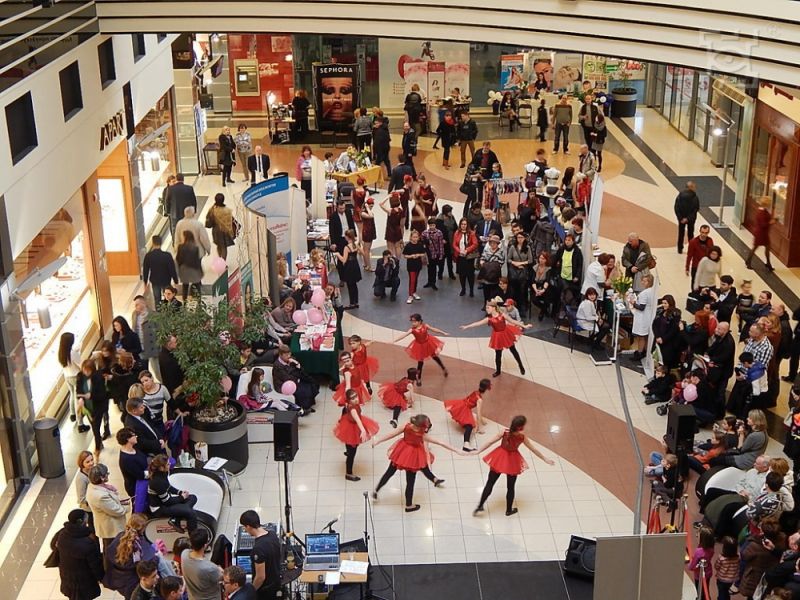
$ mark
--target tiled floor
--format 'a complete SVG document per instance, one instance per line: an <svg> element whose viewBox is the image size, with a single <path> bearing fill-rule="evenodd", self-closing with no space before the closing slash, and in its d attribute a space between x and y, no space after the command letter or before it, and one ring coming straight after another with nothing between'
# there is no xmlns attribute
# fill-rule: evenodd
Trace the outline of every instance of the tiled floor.
<svg viewBox="0 0 800 600"><path fill-rule="evenodd" d="M557 465L550 467L524 451L531 468L520 477L517 486L518 515L504 516L505 481L499 481L482 517L471 516L488 470L478 457L459 457L436 446L434 472L447 483L436 489L420 476L414 498L423 508L408 515L401 510L403 480L398 473L369 506L372 557L386 564L514 560L554 560L562 557L571 533L587 536L631 533L638 470L625 429L616 373L612 367L595 367L586 355L533 337L523 337L518 345L528 372L521 378L510 356L505 357L503 376L487 398L487 436L507 422L510 415L522 412L529 416L528 434ZM344 541L362 536L364 529L364 491L370 491L387 466L386 446L360 448L356 461L359 483L345 482L341 444L330 433L340 413L326 389L319 398L319 412L301 421L301 450L289 468L295 532L313 532L335 517ZM672 204L677 191L668 178L612 123L608 124L613 143L604 174L607 192L600 246L619 255L628 230L635 229L653 244L659 265L660 291L683 299L687 286L681 259L673 248ZM434 364L428 367L416 410L426 412L433 422L432 435L460 447L462 434L442 409L441 400L466 394L493 369L493 356L480 329L467 338L454 329L446 340L442 358L451 366L451 376L445 381ZM219 530L232 538L240 512L255 507L266 521L280 521L283 513L282 482L268 445L252 445L250 463L233 494L233 507L224 506ZM705 155L694 153L691 145L650 111L638 116L632 125L648 144L657 139L665 161L679 174L690 176L716 174ZM347 314L344 330L378 342L371 351L383 361L377 381L388 381L408 366L401 348L390 344L404 321L382 320L367 310ZM623 384L642 451L650 451L664 432L665 420L638 400L642 376L622 368ZM19 598L37 600L59 597L57 572L41 567L47 550L41 547ZM424 142L420 160L443 199L461 198L456 191L464 172L441 167L438 154L429 153ZM451 304L453 292L442 289L437 295L423 289L421 304L394 306L397 313L423 312L433 304L455 307L463 324L478 318L479 303ZM531 158L537 144L523 135L494 143L508 171ZM291 171L297 147L268 147L274 166ZM739 280L745 272L740 258L722 241L725 270ZM114 290L115 309L125 312L135 281L118 281ZM198 179L196 193L211 196L220 190L217 177ZM386 429L390 414L375 400L365 410ZM800 289L799 271L780 268L779 273L790 288ZM74 502L69 492L46 539L57 529ZM238 196L246 187L240 183L228 188L229 204L240 208ZM101 459L112 467L117 464L117 450L110 445ZM562 168L576 162L575 154L553 158ZM378 231L383 232L383 215L378 211ZM751 271L756 289L764 284ZM365 280L361 289L366 297L370 287ZM461 206L454 200L455 213L460 216ZM379 255L380 243L376 243L372 256ZM230 265L239 253L230 252Z"/></svg>

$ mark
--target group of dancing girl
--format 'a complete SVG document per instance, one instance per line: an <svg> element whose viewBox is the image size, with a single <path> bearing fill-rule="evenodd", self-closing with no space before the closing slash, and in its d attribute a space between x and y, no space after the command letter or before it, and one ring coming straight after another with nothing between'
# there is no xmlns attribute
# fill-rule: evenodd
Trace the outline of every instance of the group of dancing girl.
<svg viewBox="0 0 800 600"><path fill-rule="evenodd" d="M514 505L516 479L528 466L519 449L523 445L550 466L555 462L545 457L525 434L526 416L515 416L507 429L490 438L480 447L472 442L474 434L483 434L486 422L483 415L484 396L493 389L491 379L482 379L475 390L463 398L444 401L444 407L450 416L463 430L463 444L461 450L429 435L432 423L426 414L415 414L404 426L397 428L401 413L414 407L414 387L421 386L424 363L428 360L435 361L447 378L448 372L440 356L444 343L432 333L449 335L444 331L425 323L419 313L410 316L410 327L396 342L412 337L405 351L418 365L409 369L399 381L380 384L377 394L384 406L391 411L390 425L393 431L376 438L381 426L376 421L363 414L362 406L372 399L372 382L379 368L378 360L368 355L369 344L356 335L348 337L349 350L341 352L339 359L341 381L332 396L343 411L333 430L335 437L345 444L346 480L355 482L361 480L353 471L358 446L371 440L372 447L396 439L388 451L389 465L372 493L374 499L398 470L404 471L406 481L404 510L409 513L421 509L413 500L417 473L421 473L438 488L446 481L433 474L431 467L435 458L429 447L436 445L462 456L480 455L497 446L482 458L489 467L489 474L474 516L482 513L495 484L502 474L507 476L506 516L518 513ZM500 376L502 351L507 348L517 361L521 374L526 372L514 344L527 325L511 319L499 310L500 300L492 300L487 305L487 318L461 327L465 329L486 324L491 328L490 346L496 352L496 376Z"/></svg>

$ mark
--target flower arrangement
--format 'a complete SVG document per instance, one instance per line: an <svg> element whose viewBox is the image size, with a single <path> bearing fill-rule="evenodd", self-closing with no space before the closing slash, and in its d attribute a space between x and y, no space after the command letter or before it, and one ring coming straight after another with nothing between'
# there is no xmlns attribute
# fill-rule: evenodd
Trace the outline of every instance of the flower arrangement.
<svg viewBox="0 0 800 600"><path fill-rule="evenodd" d="M615 292L620 296L624 296L627 292L631 288L633 283L633 279L625 275L621 275L616 278L612 280L612 287Z"/></svg>
<svg viewBox="0 0 800 600"><path fill-rule="evenodd" d="M359 151L354 148L355 147L350 146L347 151L349 157L356 165L359 170L365 169L371 166L370 153L370 147L366 146L363 150Z"/></svg>

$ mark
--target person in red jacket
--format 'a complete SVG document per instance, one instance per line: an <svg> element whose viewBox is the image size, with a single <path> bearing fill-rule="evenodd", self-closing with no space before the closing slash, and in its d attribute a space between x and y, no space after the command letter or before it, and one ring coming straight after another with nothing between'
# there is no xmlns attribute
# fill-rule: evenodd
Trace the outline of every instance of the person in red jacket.
<svg viewBox="0 0 800 600"><path fill-rule="evenodd" d="M693 238L689 241L686 254L685 269L686 275L691 277L691 289L694 290L694 281L699 263L708 253L714 245L713 240L709 235L710 229L708 225L701 225L699 231L699 235Z"/></svg>
<svg viewBox="0 0 800 600"><path fill-rule="evenodd" d="M758 200L759 207L755 215L753 232L753 244L749 254L745 262L747 268L752 269L751 263L757 249L762 245L765 250L765 260L768 271L773 272L775 268L771 265L770 254L769 231L771 225L777 221L770 210L770 201L768 197L763 197Z"/></svg>

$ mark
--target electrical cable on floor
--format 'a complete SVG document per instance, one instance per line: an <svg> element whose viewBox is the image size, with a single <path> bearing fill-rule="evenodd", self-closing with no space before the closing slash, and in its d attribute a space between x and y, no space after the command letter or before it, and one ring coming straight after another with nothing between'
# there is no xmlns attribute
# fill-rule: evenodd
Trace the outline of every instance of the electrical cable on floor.
<svg viewBox="0 0 800 600"><path fill-rule="evenodd" d="M370 589L370 592L379 592L391 589L393 595L395 600L400 600L400 599L393 586L393 577L388 574L385 566L381 564L378 553L377 544L374 534L375 530L373 509L371 499L367 496L367 503L371 527L373 532L372 541L372 547L374 550L376 561L376 565L383 575L388 585L385 586L376 590Z"/></svg>

